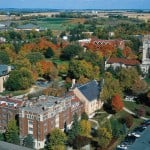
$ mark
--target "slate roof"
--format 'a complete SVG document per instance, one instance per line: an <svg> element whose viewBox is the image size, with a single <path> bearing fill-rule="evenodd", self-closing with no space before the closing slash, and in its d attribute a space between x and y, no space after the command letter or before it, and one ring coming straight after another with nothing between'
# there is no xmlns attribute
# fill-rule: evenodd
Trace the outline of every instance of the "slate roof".
<svg viewBox="0 0 150 150"><path fill-rule="evenodd" d="M97 81L96 80L92 80L94 81L91 81L83 85L78 87L79 91L90 101L92 101L98 98L100 89L100 87Z"/></svg>
<svg viewBox="0 0 150 150"><path fill-rule="evenodd" d="M132 66L140 64L140 62L139 61L135 59L131 59L119 58L110 58L107 63L108 63L108 64L119 63L127 65L131 65Z"/></svg>
<svg viewBox="0 0 150 150"><path fill-rule="evenodd" d="M1 141L0 142L0 150L32 150L34 149L24 147L17 145L5 142Z"/></svg>
<svg viewBox="0 0 150 150"><path fill-rule="evenodd" d="M0 76L3 76L8 74L8 66L6 65L0 65Z"/></svg>

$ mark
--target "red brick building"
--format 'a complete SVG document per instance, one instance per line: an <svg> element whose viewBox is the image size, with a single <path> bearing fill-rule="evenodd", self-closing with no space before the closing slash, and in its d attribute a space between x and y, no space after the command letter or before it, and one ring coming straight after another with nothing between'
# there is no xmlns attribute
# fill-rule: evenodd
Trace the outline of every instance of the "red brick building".
<svg viewBox="0 0 150 150"><path fill-rule="evenodd" d="M24 101L12 98L6 97L0 97L0 130L1 132L5 132L6 126L7 128L8 121L13 119L17 119L19 114L19 108L23 106L24 105Z"/></svg>
<svg viewBox="0 0 150 150"><path fill-rule="evenodd" d="M77 113L79 117L84 110L84 104L76 97L72 93L67 96L61 98L49 96L42 96L32 102L28 103L29 104L25 107L21 108L19 113L20 133L20 138L23 139L29 134L32 134L34 139L34 147L35 149L39 149L44 147L47 135L48 135L53 128L57 128L64 129L64 125L66 122L69 127L71 123L73 118L74 113Z"/></svg>

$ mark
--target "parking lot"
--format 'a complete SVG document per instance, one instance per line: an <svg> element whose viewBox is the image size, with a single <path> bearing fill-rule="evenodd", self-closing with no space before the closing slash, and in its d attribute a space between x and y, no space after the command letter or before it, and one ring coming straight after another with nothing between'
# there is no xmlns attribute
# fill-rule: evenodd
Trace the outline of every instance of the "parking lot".
<svg viewBox="0 0 150 150"><path fill-rule="evenodd" d="M144 121L140 126L136 128L132 131L128 133L124 140L124 141L121 142L120 145L117 146L116 150L150 150L150 120L146 120L148 121Z"/></svg>

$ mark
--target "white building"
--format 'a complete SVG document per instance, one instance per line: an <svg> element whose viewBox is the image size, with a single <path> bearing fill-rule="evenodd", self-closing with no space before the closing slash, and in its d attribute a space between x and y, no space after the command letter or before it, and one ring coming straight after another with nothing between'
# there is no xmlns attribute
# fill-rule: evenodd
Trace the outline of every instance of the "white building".
<svg viewBox="0 0 150 150"><path fill-rule="evenodd" d="M141 69L143 73L147 74L150 67L150 35L145 35L143 38L143 53L142 60Z"/></svg>

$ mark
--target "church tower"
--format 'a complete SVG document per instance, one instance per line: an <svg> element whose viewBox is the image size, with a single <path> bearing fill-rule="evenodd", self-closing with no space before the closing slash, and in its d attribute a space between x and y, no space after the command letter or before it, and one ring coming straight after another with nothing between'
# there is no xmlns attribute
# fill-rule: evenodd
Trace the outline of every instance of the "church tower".
<svg viewBox="0 0 150 150"><path fill-rule="evenodd" d="M142 71L144 74L148 73L148 71L150 67L150 35L145 35L143 38L143 51L142 62L141 67Z"/></svg>

